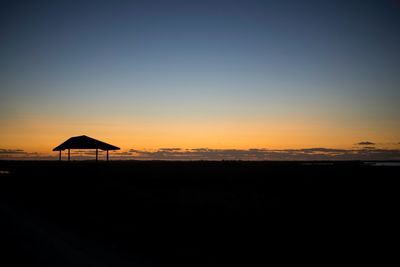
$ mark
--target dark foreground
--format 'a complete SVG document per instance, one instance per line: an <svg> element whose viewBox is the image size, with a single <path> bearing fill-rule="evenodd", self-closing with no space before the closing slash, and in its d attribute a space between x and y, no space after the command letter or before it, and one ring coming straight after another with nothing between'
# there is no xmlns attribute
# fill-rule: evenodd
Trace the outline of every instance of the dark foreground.
<svg viewBox="0 0 400 267"><path fill-rule="evenodd" d="M246 266L264 265L277 259L282 266L288 261L300 263L319 263L319 257L325 257L324 263L332 262L341 263L345 257L356 254L352 247L370 242L374 235L369 222L377 218L355 219L361 210L383 210L395 202L396 190L392 186L400 167L392 166L372 166L359 162L344 162L333 164L321 164L250 162L27 162L14 162L0 161L0 232L2 249L1 266L226 266L234 264Z"/></svg>

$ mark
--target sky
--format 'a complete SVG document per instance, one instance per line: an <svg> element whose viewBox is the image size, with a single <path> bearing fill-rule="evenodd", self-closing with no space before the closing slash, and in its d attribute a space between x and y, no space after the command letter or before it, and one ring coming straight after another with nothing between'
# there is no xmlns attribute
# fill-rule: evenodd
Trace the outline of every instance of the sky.
<svg viewBox="0 0 400 267"><path fill-rule="evenodd" d="M50 153L53 148L71 136L87 135L121 147L125 154L131 151L161 151L166 148L178 148L182 151L205 149L212 151L300 150L314 148L345 149L350 151L366 148L358 143L371 142L375 149L400 149L400 33L400 2L395 0L291 1L286 0L268 1L156 1L0 1L0 154L27 153Z"/></svg>

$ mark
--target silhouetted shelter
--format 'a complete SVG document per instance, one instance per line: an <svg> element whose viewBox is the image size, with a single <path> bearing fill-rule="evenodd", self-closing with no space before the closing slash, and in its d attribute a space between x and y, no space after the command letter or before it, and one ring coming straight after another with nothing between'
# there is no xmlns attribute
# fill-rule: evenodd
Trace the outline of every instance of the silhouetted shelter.
<svg viewBox="0 0 400 267"><path fill-rule="evenodd" d="M96 149L96 162L98 159L98 150L100 149L107 152L107 162L109 159L109 150L118 150L121 148L106 143L84 135L80 136L72 137L52 150L55 151L59 151L59 160L61 160L61 151L68 149L68 160L70 160L70 150L73 149Z"/></svg>

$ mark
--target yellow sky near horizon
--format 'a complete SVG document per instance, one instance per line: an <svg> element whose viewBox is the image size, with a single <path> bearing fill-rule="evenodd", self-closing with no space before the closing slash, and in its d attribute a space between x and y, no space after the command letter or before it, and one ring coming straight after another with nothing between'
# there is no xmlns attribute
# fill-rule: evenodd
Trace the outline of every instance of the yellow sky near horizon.
<svg viewBox="0 0 400 267"><path fill-rule="evenodd" d="M254 148L283 149L294 149L316 147L341 148L350 149L358 142L365 141L371 141L389 148L398 143L398 130L375 127L370 127L343 122L322 120L284 120L280 121L268 120L264 121L256 120L241 121L237 120L165 120L133 121L128 119L112 120L78 120L74 121L42 120L30 118L25 120L4 123L0 133L0 148L7 149L22 149L29 152L48 153L56 146L72 136L85 135L119 146L122 150L135 149L181 148L245 149Z"/></svg>

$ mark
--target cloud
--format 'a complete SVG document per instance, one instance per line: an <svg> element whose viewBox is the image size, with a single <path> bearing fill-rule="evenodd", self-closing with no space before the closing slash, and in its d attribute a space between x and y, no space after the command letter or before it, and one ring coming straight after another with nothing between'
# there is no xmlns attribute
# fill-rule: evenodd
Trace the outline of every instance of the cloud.
<svg viewBox="0 0 400 267"><path fill-rule="evenodd" d="M0 149L0 160L50 160L54 158L55 158L55 156L48 154L43 154L36 152L28 152L22 149Z"/></svg>
<svg viewBox="0 0 400 267"><path fill-rule="evenodd" d="M361 145L362 146L367 145L365 146L370 146L377 145L375 143L368 141L363 141L356 144L357 145Z"/></svg>
<svg viewBox="0 0 400 267"><path fill-rule="evenodd" d="M28 152L23 151L25 150L19 149L0 149L0 154L24 154Z"/></svg>
<svg viewBox="0 0 400 267"><path fill-rule="evenodd" d="M172 151L170 152L175 151L179 151L183 149L179 148L160 148L159 151L164 151L169 152Z"/></svg>
<svg viewBox="0 0 400 267"><path fill-rule="evenodd" d="M123 151L125 152L114 152L113 154L117 155L128 156L132 155L132 153L127 151Z"/></svg>
<svg viewBox="0 0 400 267"><path fill-rule="evenodd" d="M387 160L400 159L400 150L378 149L374 147L365 147L361 149L344 149L322 148L288 149L280 150L258 149L248 149L244 150L240 149L216 149L202 148L171 150L160 149L153 151L139 150L131 149L130 152L134 152L132 159L147 160Z"/></svg>
<svg viewBox="0 0 400 267"><path fill-rule="evenodd" d="M344 149L340 149L322 148L307 148L305 149L299 149L296 151L301 151L305 153L342 153L348 151ZM297 150L293 150L291 151L295 151Z"/></svg>
<svg viewBox="0 0 400 267"><path fill-rule="evenodd" d="M362 148L362 149L371 150L377 148L373 146L365 146L363 147Z"/></svg>
<svg viewBox="0 0 400 267"><path fill-rule="evenodd" d="M272 161L291 160L306 160L304 161L324 160L400 160L400 149L389 149L377 148L374 146L366 146L355 149L342 149L318 147L314 148L294 149L271 149L261 148L239 149L223 149L201 148L184 149L182 148L162 148L154 150L150 150L130 149L126 151L110 151L110 156L112 160L217 160L246 160L259 161L268 160ZM0 149L0 159L54 160L58 159L58 153L33 153L27 152L21 149ZM93 160L95 152L88 150L78 150L71 155L73 160ZM100 159L105 157L104 153L99 153ZM64 160L66 156L64 152L63 156Z"/></svg>

